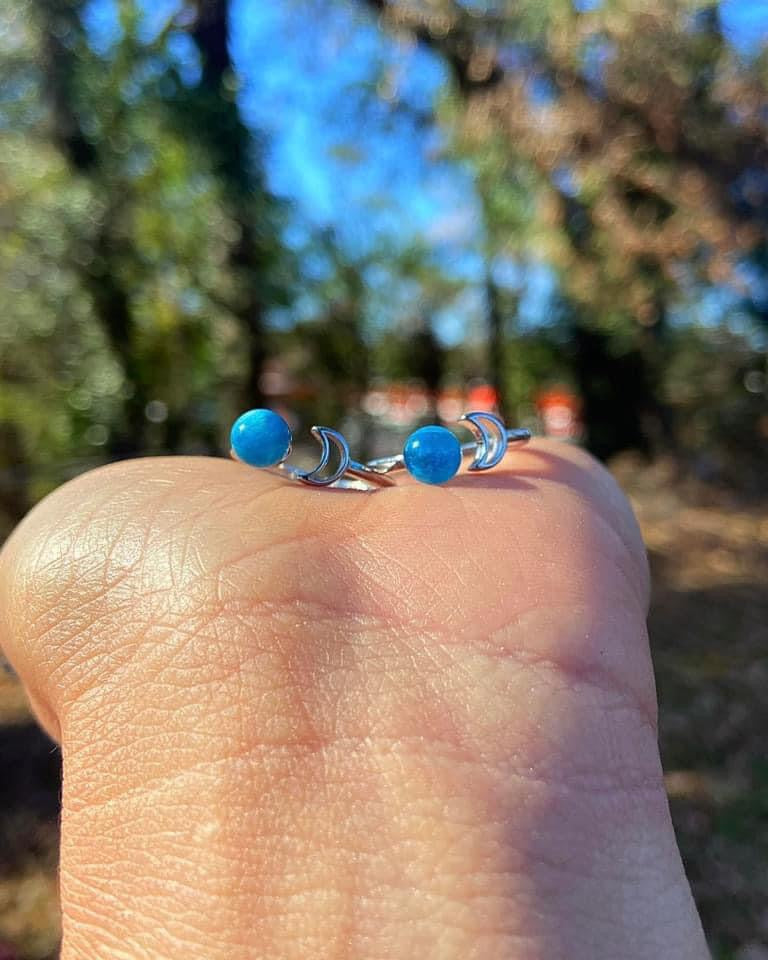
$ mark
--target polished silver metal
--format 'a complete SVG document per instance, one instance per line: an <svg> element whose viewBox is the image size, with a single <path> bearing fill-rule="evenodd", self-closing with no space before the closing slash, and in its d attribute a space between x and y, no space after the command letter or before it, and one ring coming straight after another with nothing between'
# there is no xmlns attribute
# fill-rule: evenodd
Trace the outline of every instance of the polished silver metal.
<svg viewBox="0 0 768 960"><path fill-rule="evenodd" d="M531 431L524 428L508 429L499 417L487 411L472 411L461 416L458 422L465 423L469 430L475 434L476 440L461 444L462 458L472 457L472 461L467 468L471 471L489 470L499 464L511 445L523 445L533 437ZM406 469L403 453L393 456L376 458L365 462L369 469L382 476Z"/></svg>
<svg viewBox="0 0 768 960"><path fill-rule="evenodd" d="M284 459L273 467L262 468L287 476L310 486L329 487L370 491L394 484L394 480L371 469L365 464L352 459L347 439L338 431L332 428L314 425L310 431L321 446L321 455L318 464L310 470L304 470L284 462L291 451L290 447ZM333 470L325 472L331 457L332 447L336 447L339 457L337 465Z"/></svg>
<svg viewBox="0 0 768 960"><path fill-rule="evenodd" d="M337 430L325 426L313 425L310 432L321 445L320 461L310 470L304 470L285 462L292 450L290 445L282 461L271 467L261 468L290 478L310 486L350 489L369 492L395 484L395 478L389 475L406 469L403 453L361 462L352 459L347 439ZM510 446L525 444L533 436L529 429L508 429L499 417L487 411L472 411L458 418L476 437L473 441L461 444L462 458L472 458L468 469L475 472L491 469L499 464ZM327 470L334 447L338 455L338 462L333 470ZM231 450L231 457L238 459L235 453Z"/></svg>

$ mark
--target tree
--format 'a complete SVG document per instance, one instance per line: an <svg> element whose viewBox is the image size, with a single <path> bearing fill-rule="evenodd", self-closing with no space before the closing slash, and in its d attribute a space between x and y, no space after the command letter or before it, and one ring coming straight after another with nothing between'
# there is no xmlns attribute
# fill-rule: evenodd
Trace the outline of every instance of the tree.
<svg viewBox="0 0 768 960"><path fill-rule="evenodd" d="M242 406L258 406L262 395L260 380L267 354L265 330L265 310L268 305L286 303L287 291L277 278L286 255L280 241L280 209L276 201L269 195L257 162L256 139L241 116L236 97L239 81L229 50L231 9L230 0L192 0L189 4L188 31L200 55L201 69L198 83L190 87L178 82L168 102L184 133L201 146L220 185L227 212L236 230L228 252L228 261L235 287L227 305L241 326L246 347L247 363L242 392Z"/></svg>
<svg viewBox="0 0 768 960"><path fill-rule="evenodd" d="M518 0L479 5L450 0L362 0L389 30L407 33L442 57L451 69L456 96L444 98L439 115L454 129L456 146L477 163L480 187L497 241L497 251L515 257L534 255L555 267L563 295L569 300L577 345L575 363L605 454L641 436L662 442L671 427L654 389L662 376L657 363L670 311L714 284L740 284L740 265L765 247L768 182L760 173L766 158L766 118L760 108L766 98L765 54L749 63L724 41L716 3L691 0L657 0L639 5L629 0L612 0L581 13L569 0ZM635 367L636 391L627 390L619 369ZM590 396L591 383L603 379L603 397ZM614 357L623 357L610 377Z"/></svg>
<svg viewBox="0 0 768 960"><path fill-rule="evenodd" d="M279 207L261 182L258 153L245 144L229 165L241 164L242 196L236 201L233 169L227 170L180 127L178 95L203 97L188 78L186 87L173 43L190 25L174 18L150 38L142 27L141 8L129 0L120 4L119 31L107 47L95 48L84 25L82 0L33 0L27 5L0 0L0 218L0 287L8 294L0 320L0 471L4 507L13 521L45 490L78 469L108 457L183 449L220 450L225 424L242 403L242 383L258 383L265 345L260 316L249 309L256 287L264 307L286 301L295 276L280 237ZM232 101L211 93L206 102L208 124L231 122ZM250 223L261 252L244 247L242 223ZM252 136L242 127L237 136Z"/></svg>

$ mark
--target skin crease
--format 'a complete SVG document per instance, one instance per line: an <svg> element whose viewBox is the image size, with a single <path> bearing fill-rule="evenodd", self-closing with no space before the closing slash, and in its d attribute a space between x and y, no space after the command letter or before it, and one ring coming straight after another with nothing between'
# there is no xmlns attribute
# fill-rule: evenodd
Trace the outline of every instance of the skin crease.
<svg viewBox="0 0 768 960"><path fill-rule="evenodd" d="M61 868L65 960L252 960L399 960L412 957L457 960L704 960L708 955L672 831L656 745L654 688L644 623L649 590L645 554L632 513L610 476L583 452L538 440L484 474L461 474L445 487L420 486L407 477L373 494L311 489L230 461L197 458L151 459L113 464L68 483L30 513L0 555L0 637L46 729L62 743L64 763Z"/></svg>

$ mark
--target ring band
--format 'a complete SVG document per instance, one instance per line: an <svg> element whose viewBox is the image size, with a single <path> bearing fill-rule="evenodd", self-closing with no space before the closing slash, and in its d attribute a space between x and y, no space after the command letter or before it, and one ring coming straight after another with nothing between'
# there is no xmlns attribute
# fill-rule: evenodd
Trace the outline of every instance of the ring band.
<svg viewBox="0 0 768 960"><path fill-rule="evenodd" d="M531 431L524 428L508 429L499 417L487 411L471 411L458 419L474 434L474 440L463 443L446 427L436 425L420 427L407 438L401 453L360 462L352 458L346 437L333 428L316 425L310 431L321 446L320 461L309 471L285 463L293 447L291 431L284 419L271 409L249 410L236 420L231 431L231 457L248 465L272 470L310 486L373 491L396 483L392 475L405 469L423 483L443 484L455 475L464 459L471 458L469 472L485 471L498 465L511 445L522 445L531 439ZM338 455L338 462L332 470L327 470L334 447Z"/></svg>

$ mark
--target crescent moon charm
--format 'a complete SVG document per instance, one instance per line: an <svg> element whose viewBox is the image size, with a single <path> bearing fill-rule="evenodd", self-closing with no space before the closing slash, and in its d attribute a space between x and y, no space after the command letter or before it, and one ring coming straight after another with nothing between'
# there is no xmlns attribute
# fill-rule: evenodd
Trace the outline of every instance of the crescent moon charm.
<svg viewBox="0 0 768 960"><path fill-rule="evenodd" d="M294 475L301 481L311 485L322 486L328 486L336 482L348 470L350 463L350 451L347 441L341 433L331 428L316 425L311 428L311 433L321 444L321 457L319 463L311 471L296 470ZM331 443L337 448L340 456L339 462L335 470L327 474L321 475L329 461L331 452Z"/></svg>
<svg viewBox="0 0 768 960"><path fill-rule="evenodd" d="M508 434L504 423L500 418L487 411L475 411L463 415L459 418L459 422L465 422L477 439L477 451L468 469L476 471L490 469L496 466L503 458L507 450Z"/></svg>
<svg viewBox="0 0 768 960"><path fill-rule="evenodd" d="M431 484L444 484L457 473L463 459L470 459L469 471L483 471L493 468L502 460L510 444L525 444L532 436L528 428L508 429L498 416L488 411L470 411L459 418L473 434L473 441L461 443L458 437L444 425L420 426L405 441L402 453L361 462L352 459L348 442L340 432L329 427L314 425L310 431L321 447L319 462L312 470L303 470L285 462L292 449L292 434L287 422L277 412L267 409L253 409L240 414L230 430L231 456L240 463L271 470L311 486L359 490L369 492L396 483L391 474L407 470L416 480ZM338 464L329 471L333 447L338 453Z"/></svg>

